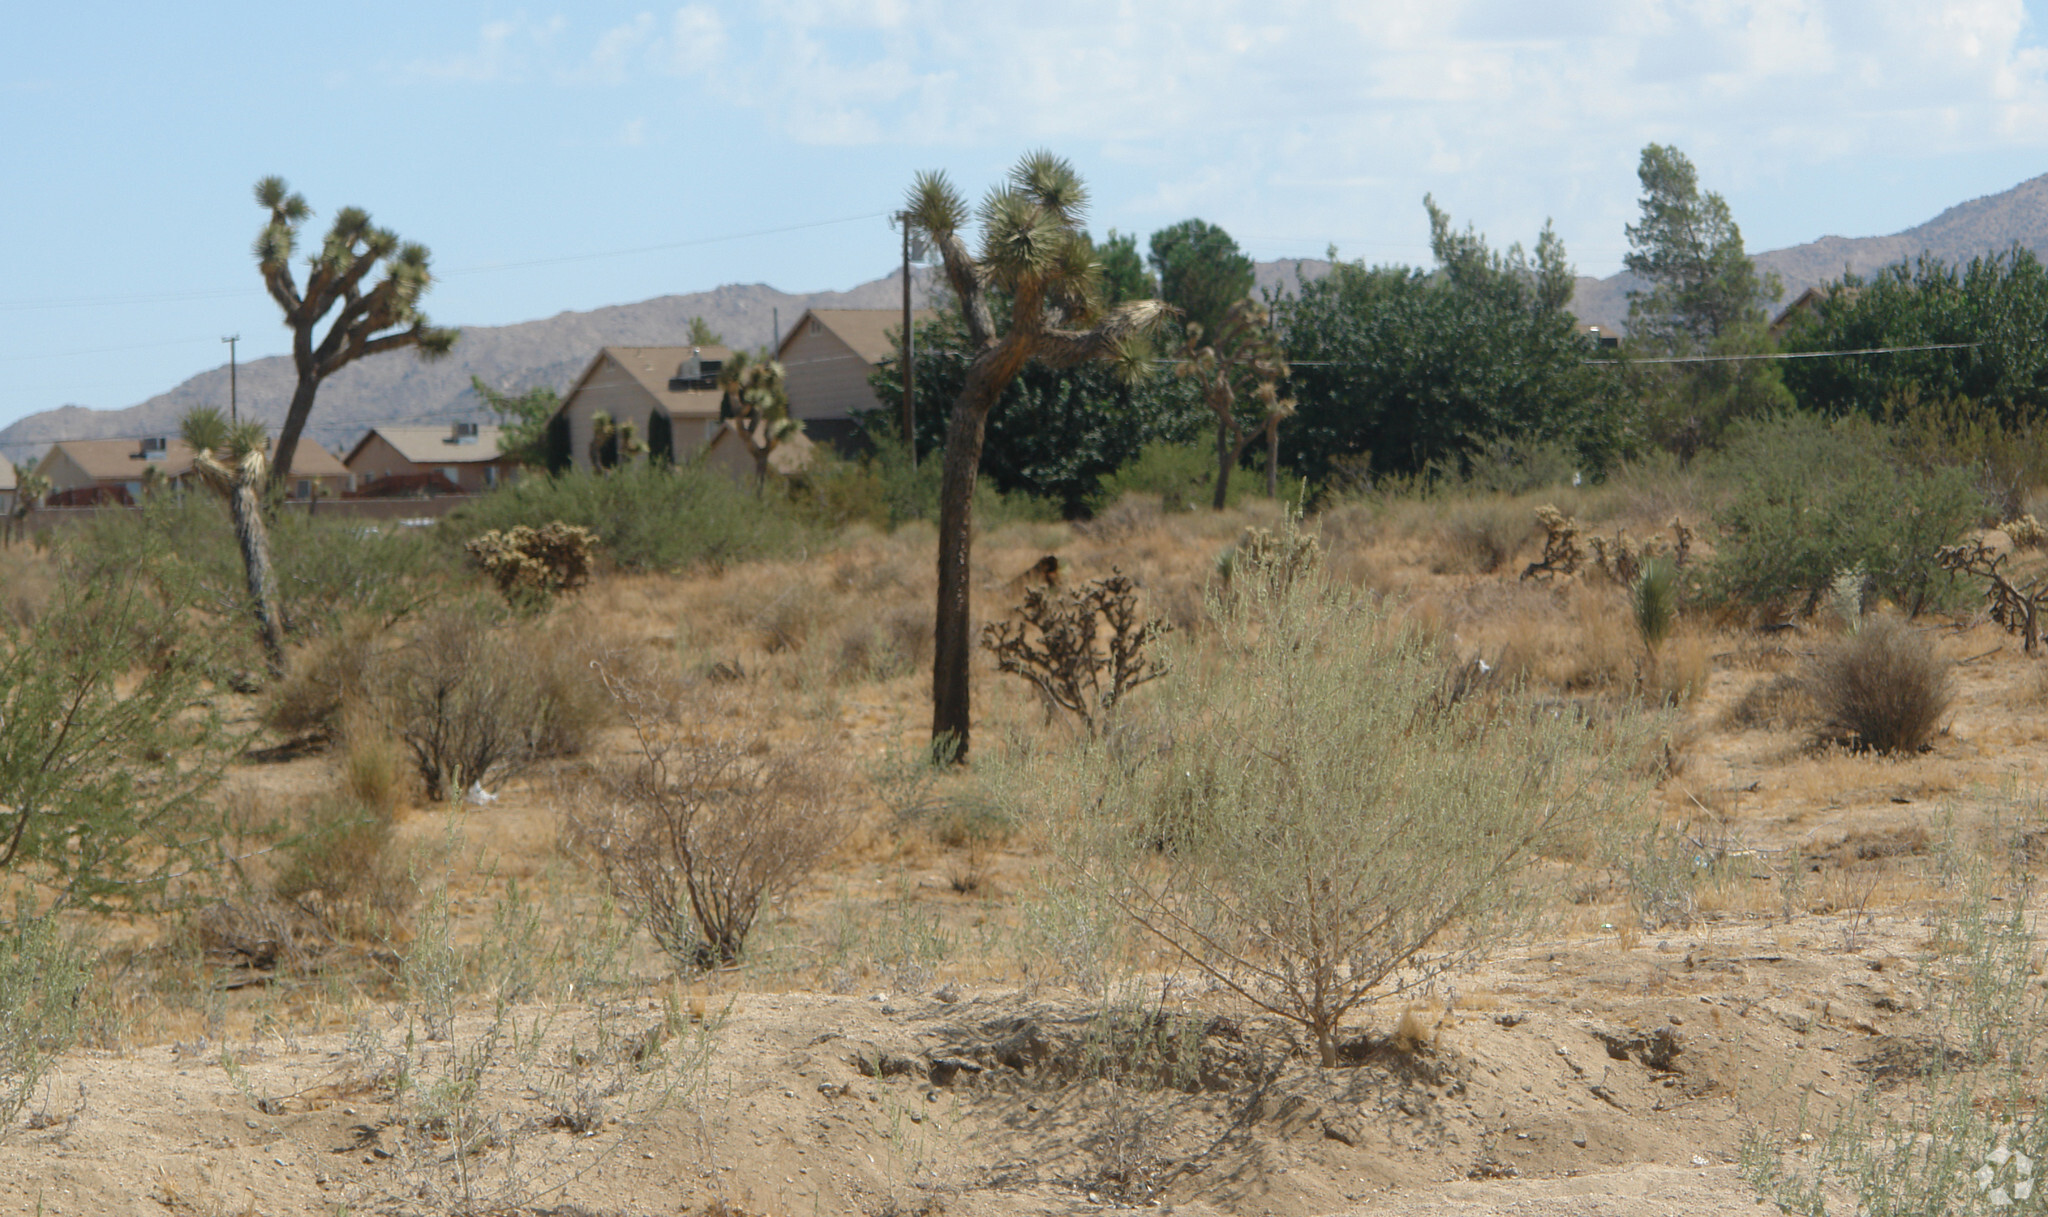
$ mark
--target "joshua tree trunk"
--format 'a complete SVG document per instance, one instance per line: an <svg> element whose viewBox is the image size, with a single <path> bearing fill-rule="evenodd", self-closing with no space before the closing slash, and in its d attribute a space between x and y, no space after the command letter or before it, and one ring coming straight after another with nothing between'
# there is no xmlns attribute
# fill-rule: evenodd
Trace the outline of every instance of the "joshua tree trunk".
<svg viewBox="0 0 2048 1217"><path fill-rule="evenodd" d="M1279 446L1277 426L1268 426L1266 430L1267 444L1266 493L1269 499L1278 499L1278 456Z"/></svg>
<svg viewBox="0 0 2048 1217"><path fill-rule="evenodd" d="M249 594L268 664L273 676L283 676L286 666L281 622L276 601L276 583L255 482L242 477L228 496L231 517L244 562Z"/></svg>
<svg viewBox="0 0 2048 1217"><path fill-rule="evenodd" d="M972 502L984 447L988 415L1027 357L1014 339L984 351L972 364L949 421L939 507L937 572L938 592L934 638L933 743L956 759L965 757L970 733L971 580Z"/></svg>

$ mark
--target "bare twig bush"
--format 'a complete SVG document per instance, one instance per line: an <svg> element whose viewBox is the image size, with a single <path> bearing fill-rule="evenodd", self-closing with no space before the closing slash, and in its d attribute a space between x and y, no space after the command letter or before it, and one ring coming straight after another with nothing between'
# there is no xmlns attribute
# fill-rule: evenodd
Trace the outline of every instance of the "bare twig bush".
<svg viewBox="0 0 2048 1217"><path fill-rule="evenodd" d="M1623 840L1641 780L1629 770L1650 745L1650 720L1628 711L1594 726L1575 713L1542 712L1505 698L1440 698L1452 659L1356 593L1306 578L1280 588L1256 584L1215 596L1208 647L1177 647L1178 679L1145 717L1129 724L1151 747L1119 737L1088 744L1047 763L1048 782L1020 795L1040 802L1050 793L1075 812L1074 833L1061 844L1071 867L1136 924L1212 979L1268 1013L1299 1023L1313 1035L1324 1065L1337 1065L1340 1022L1371 996L1408 991L1468 959L1535 905L1523 868L1542 857L1583 856L1586 839Z"/></svg>
<svg viewBox="0 0 2048 1217"><path fill-rule="evenodd" d="M410 644L390 656L378 684L393 731L413 757L429 799L456 798L472 785L509 776L542 756L574 753L595 725L593 696L575 685L555 648L535 646L532 640L493 630L481 615L451 610L425 616Z"/></svg>
<svg viewBox="0 0 2048 1217"><path fill-rule="evenodd" d="M1877 617L1825 647L1809 663L1803 677L1820 714L1819 737L1885 753L1915 752L1931 739L1952 701L1951 665L1938 655L1928 639L1892 617Z"/></svg>
<svg viewBox="0 0 2048 1217"><path fill-rule="evenodd" d="M816 748L776 749L743 734L704 742L684 726L676 700L650 687L630 687L607 673L605 682L632 728L637 756L607 769L602 776L603 801L595 809L571 813L567 837L593 855L622 901L643 919L651 935L682 969L694 971L737 963L761 913L800 885L843 836L849 812L840 795L847 785L821 766Z"/></svg>
<svg viewBox="0 0 2048 1217"><path fill-rule="evenodd" d="M1540 575L1570 575L1576 573L1585 561L1584 551L1578 541L1579 525L1576 519L1566 515L1553 504L1544 504L1535 509L1536 519L1545 532L1544 550L1541 558L1524 569L1521 578L1525 580Z"/></svg>
<svg viewBox="0 0 2048 1217"><path fill-rule="evenodd" d="M538 528L520 524L506 530L488 530L465 543L464 548L474 562L495 584L514 608L542 609L559 595L582 587L590 577L598 536L586 528L553 521Z"/></svg>
<svg viewBox="0 0 2048 1217"><path fill-rule="evenodd" d="M1133 689L1165 674L1165 668L1146 653L1153 642L1172 628L1162 619L1140 621L1135 583L1118 570L1072 591L1040 586L1027 592L1014 620L994 622L985 627L981 645L995 655L999 670L1021 676L1039 689L1050 704L1070 713L1093 733Z"/></svg>

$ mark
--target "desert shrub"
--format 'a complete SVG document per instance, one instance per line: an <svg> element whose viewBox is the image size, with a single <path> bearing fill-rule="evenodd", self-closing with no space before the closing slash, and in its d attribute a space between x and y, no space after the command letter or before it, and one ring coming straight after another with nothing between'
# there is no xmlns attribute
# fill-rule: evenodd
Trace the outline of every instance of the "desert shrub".
<svg viewBox="0 0 2048 1217"><path fill-rule="evenodd" d="M279 603L287 633L301 638L330 633L361 617L391 625L449 594L460 578L460 567L417 530L373 526L339 515L312 515L290 508L278 511L269 524ZM180 599L180 606L200 610L226 621L246 615L247 578L221 503L212 496L167 493L150 496L139 511L100 512L65 532L61 546L72 560L101 571L138 570ZM261 667L254 637L223 630L210 641L222 664Z"/></svg>
<svg viewBox="0 0 2048 1217"><path fill-rule="evenodd" d="M1225 583L1262 582L1276 590L1319 571L1324 552L1316 536L1292 527L1276 530L1252 526L1246 528L1237 541L1217 559L1217 576Z"/></svg>
<svg viewBox="0 0 2048 1217"><path fill-rule="evenodd" d="M680 968L696 971L737 962L762 911L802 883L842 836L849 813L834 775L822 770L816 750L796 747L779 750L743 736L703 741L685 723L676 700L652 688L606 679L635 735L638 756L604 771L600 807L571 817L570 838L594 855L611 885Z"/></svg>
<svg viewBox="0 0 2048 1217"><path fill-rule="evenodd" d="M1553 441L1531 440L1497 436L1480 441L1473 450L1431 463L1430 472L1443 484L1461 484L1470 493L1500 495L1520 495L1557 486L1575 484L1588 464L1573 446Z"/></svg>
<svg viewBox="0 0 2048 1217"><path fill-rule="evenodd" d="M471 560L494 582L510 604L517 609L542 609L563 593L581 588L588 581L598 540L588 529L553 522L537 528L519 525L503 531L490 530L468 540L464 547Z"/></svg>
<svg viewBox="0 0 2048 1217"><path fill-rule="evenodd" d="M1930 640L1894 618L1880 616L1865 623L1862 628L1828 644L1810 662L1803 678L1821 716L1819 731L1824 738L1849 741L1861 747L1887 753L1915 751L1930 740L1952 700L1951 665L1937 654Z"/></svg>
<svg viewBox="0 0 2048 1217"><path fill-rule="evenodd" d="M1267 1012L1299 1023L1315 1037L1324 1064L1336 1064L1338 1024L1363 1001L1423 984L1482 949L1535 905L1523 868L1540 857L1577 855L1586 836L1626 837L1618 827L1637 800L1631 766L1648 746L1647 720L1627 711L1596 726L1575 713L1532 713L1498 697L1440 698L1453 659L1364 596L1317 577L1281 584L1244 580L1214 591L1204 643L1171 648L1175 679L1120 731L1019 772L1015 796L1037 809L1053 798L1075 817L1061 848L1074 872L1189 964Z"/></svg>
<svg viewBox="0 0 2048 1217"><path fill-rule="evenodd" d="M1717 517L1722 535L1709 578L1711 593L1736 604L1786 602L1810 614L1839 570L1860 567L1877 589L1913 614L1941 600L1951 583L1936 564L1937 551L1953 542L1981 513L1983 504L1969 469L1915 468L1901 459L1885 429L1859 420L1826 421L1795 415L1742 426L1719 461L1720 474L1736 489Z"/></svg>
<svg viewBox="0 0 2048 1217"><path fill-rule="evenodd" d="M1169 513L1182 512L1208 506L1211 502L1218 460L1212 450L1198 444L1179 444L1157 441L1147 444L1135 458L1114 471L1101 476L1095 501L1098 513L1128 495L1156 496L1162 510ZM1229 493L1232 504L1249 492L1253 479L1238 479Z"/></svg>
<svg viewBox="0 0 2048 1217"><path fill-rule="evenodd" d="M64 937L53 918L39 916L28 906L19 906L13 918L0 927L0 1129L10 1124L32 1097L55 1059L76 1040L82 1020L84 995L91 978L90 962L78 944Z"/></svg>
<svg viewBox="0 0 2048 1217"><path fill-rule="evenodd" d="M92 573L73 567L51 608L28 627L0 620L0 867L25 873L63 904L97 907L132 903L158 890L159 881L186 866L210 835L203 818L207 793L215 786L233 740L203 696L204 636L137 571Z"/></svg>
<svg viewBox="0 0 2048 1217"><path fill-rule="evenodd" d="M457 552L473 538L522 526L537 530L553 523L583 528L602 538L608 560L620 567L633 570L676 570L697 566L715 566L793 552L810 539L809 529L785 497L758 496L717 470L693 464L675 466L638 462L602 473L578 472L520 479L447 516L435 531Z"/></svg>
<svg viewBox="0 0 2048 1217"><path fill-rule="evenodd" d="M368 615L354 615L300 651L285 676L266 691L261 709L264 725L291 738L332 740L340 730L347 707L368 703L384 633Z"/></svg>
<svg viewBox="0 0 2048 1217"><path fill-rule="evenodd" d="M1523 546L1535 528L1527 508L1498 498L1437 500L1439 522L1429 563L1434 574L1492 574L1503 568Z"/></svg>
<svg viewBox="0 0 2048 1217"><path fill-rule="evenodd" d="M1049 586L1029 589L1014 619L989 623L984 629L980 645L995 655L999 671L1023 677L1039 690L1048 703L1073 715L1091 733L1109 717L1133 689L1166 673L1147 650L1172 627L1160 619L1141 620L1137 608L1137 588L1131 579L1115 570L1110 576L1070 590Z"/></svg>
<svg viewBox="0 0 2048 1217"><path fill-rule="evenodd" d="M391 849L395 833L394 809L343 795L314 799L298 832L281 846L281 864L271 889L278 898L318 912L328 925L356 933L387 925L407 907L412 888Z"/></svg>
<svg viewBox="0 0 2048 1217"><path fill-rule="evenodd" d="M1676 563L1668 559L1653 559L1645 564L1629 588L1631 611L1638 634L1647 652L1654 657L1676 626L1678 617L1678 572Z"/></svg>
<svg viewBox="0 0 2048 1217"><path fill-rule="evenodd" d="M933 646L932 611L927 607L898 605L875 615L861 617L849 623L839 638L837 667L841 677L858 680L885 679L913 672L930 662Z"/></svg>
<svg viewBox="0 0 2048 1217"><path fill-rule="evenodd" d="M426 614L409 643L388 655L378 679L378 694L393 733L412 755L429 799L455 799L472 785L508 777L540 757L577 751L592 722L586 717L589 697L565 698L560 654L526 636L492 628L491 618L479 612L453 609Z"/></svg>

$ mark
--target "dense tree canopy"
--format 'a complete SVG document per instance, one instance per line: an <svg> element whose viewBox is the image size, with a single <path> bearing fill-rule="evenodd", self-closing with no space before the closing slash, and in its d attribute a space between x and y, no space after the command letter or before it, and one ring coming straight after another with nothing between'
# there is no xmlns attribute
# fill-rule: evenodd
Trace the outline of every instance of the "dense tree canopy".
<svg viewBox="0 0 2048 1217"><path fill-rule="evenodd" d="M1283 433L1281 462L1319 482L1329 476L1336 460L1367 457L1376 471L1408 472L1463 459L1490 439L1554 440L1577 446L1595 466L1617 455L1630 441L1616 380L1587 361L1591 351L1566 308L1572 276L1561 242L1546 228L1532 261L1518 245L1503 253L1492 251L1476 231L1454 232L1447 217L1429 200L1438 272L1338 262L1324 279L1302 284L1282 309L1281 322L1299 412Z"/></svg>
<svg viewBox="0 0 2048 1217"><path fill-rule="evenodd" d="M1231 307L1251 293L1254 282L1254 264L1224 229L1193 217L1152 234L1150 241L1150 262L1158 277L1159 298L1180 310L1184 321L1200 324L1205 331L1213 332Z"/></svg>
<svg viewBox="0 0 2048 1217"><path fill-rule="evenodd" d="M1094 362L1061 369L1031 362L1012 381L989 416L980 470L1004 493L1024 492L1058 501L1070 516L1085 511L1101 477L1134 459L1148 442L1191 443L1203 433L1208 416L1195 386L1163 374L1133 382L1108 365ZM949 417L937 404L956 398L964 382L968 352L960 322L950 312L917 327L915 350L919 458L943 448ZM901 383L894 363L881 365L869 380L879 399L891 403L900 397ZM863 416L863 426L874 434L894 438L898 425L893 407Z"/></svg>
<svg viewBox="0 0 2048 1217"><path fill-rule="evenodd" d="M2016 247L2004 254L1977 258L1961 268L1925 257L1912 267L1893 265L1866 279L1851 275L1825 292L1812 309L1803 312L1784 341L1794 351L1843 351L1944 344L1977 344L1955 349L1789 361L1783 376L1801 406L1832 416L1856 413L1878 418L1924 403L1971 401L1990 408L2009 425L2028 420L2048 405L2048 271L2031 251Z"/></svg>
<svg viewBox="0 0 2048 1217"><path fill-rule="evenodd" d="M1132 234L1120 234L1112 228L1105 239L1096 246L1096 255L1101 267L1101 291L1104 305L1112 307L1127 301L1159 298L1159 285L1137 248L1137 237Z"/></svg>

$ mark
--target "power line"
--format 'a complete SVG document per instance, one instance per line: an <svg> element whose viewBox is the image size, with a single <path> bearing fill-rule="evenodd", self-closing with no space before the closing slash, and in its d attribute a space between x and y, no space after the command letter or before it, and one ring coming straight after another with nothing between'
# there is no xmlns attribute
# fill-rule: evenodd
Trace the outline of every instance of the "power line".
<svg viewBox="0 0 2048 1217"><path fill-rule="evenodd" d="M1975 348L1987 344L1980 342L1968 342L1838 350L1729 355L1717 355L1585 360L1594 364L1672 364L1788 360Z"/></svg>
<svg viewBox="0 0 2048 1217"><path fill-rule="evenodd" d="M463 267L439 273L437 279L696 247L882 218L892 214L886 210L716 236L546 258ZM258 289L215 289L202 291L154 293L139 295L60 298L37 301L0 302L0 312L168 303L267 295Z"/></svg>

